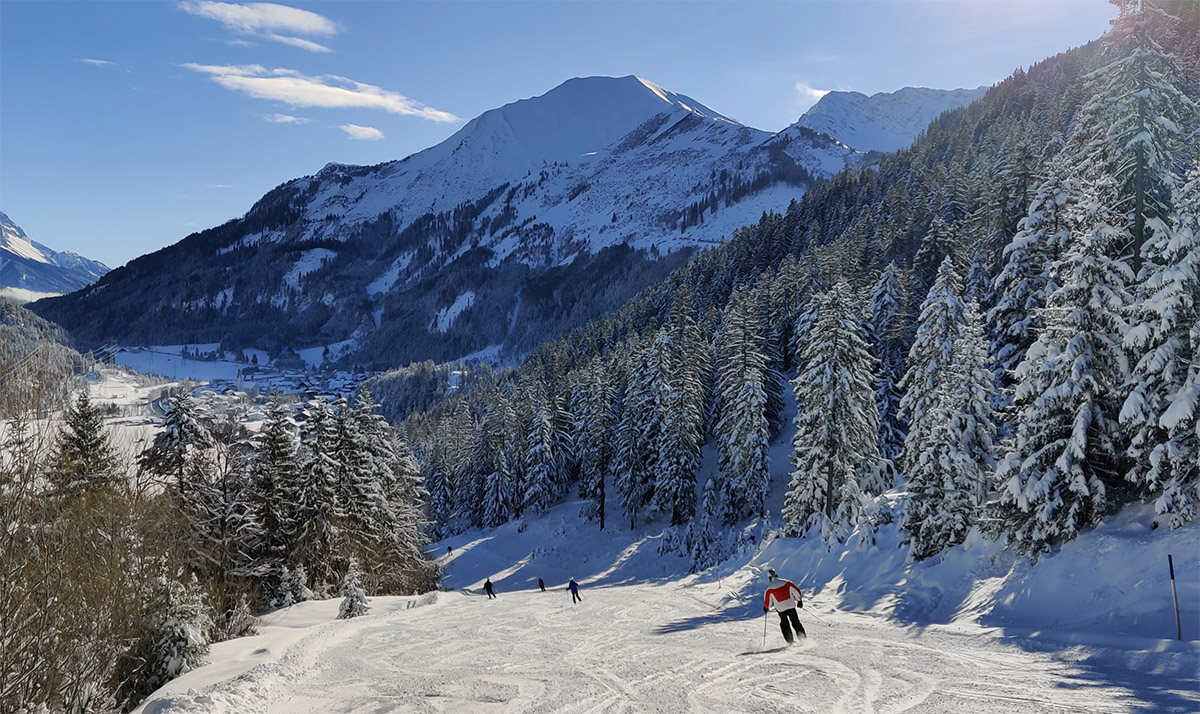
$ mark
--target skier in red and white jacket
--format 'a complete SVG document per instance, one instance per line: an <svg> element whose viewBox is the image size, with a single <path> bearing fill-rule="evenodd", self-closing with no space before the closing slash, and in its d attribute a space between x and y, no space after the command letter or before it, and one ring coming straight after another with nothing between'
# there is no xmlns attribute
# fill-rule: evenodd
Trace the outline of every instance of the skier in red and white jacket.
<svg viewBox="0 0 1200 714"><path fill-rule="evenodd" d="M778 577L774 569L770 569L767 575L771 584L766 591L764 598L764 614L774 607L780 615L780 626L785 640L790 644L794 642L793 629L800 638L806 638L806 633L798 618L797 607L803 608L802 594L798 587L790 581Z"/></svg>

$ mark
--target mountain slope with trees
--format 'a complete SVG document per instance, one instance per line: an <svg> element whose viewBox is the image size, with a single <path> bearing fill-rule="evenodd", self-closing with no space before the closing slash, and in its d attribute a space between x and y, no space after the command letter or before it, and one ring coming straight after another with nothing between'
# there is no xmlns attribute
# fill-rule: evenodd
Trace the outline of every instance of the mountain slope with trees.
<svg viewBox="0 0 1200 714"><path fill-rule="evenodd" d="M844 172L695 258L614 314L539 348L520 366L467 389L406 424L433 495L439 533L485 525L465 504L481 493L482 464L492 464L490 492L504 492L512 519L532 504L545 508L540 475L548 467L527 457L531 423L539 424L539 441L563 445L550 453L559 495L569 483L597 501L580 515L613 528L661 519L672 527L666 542L705 568L736 547L715 524L755 515L761 498L754 474L764 426L779 418L782 377L790 377L798 407L793 479L781 513L786 531L869 543L878 525L900 517L913 559L931 558L979 530L1036 559L1135 500L1153 502L1159 526L1192 522L1200 489L1197 393L1197 237L1195 207L1198 119L1195 51L1200 9L1189 3L1145 2L1140 7L1120 2L1121 15L1105 38L1016 72L973 105L940 115L912 148L882 157L875 167ZM722 453L714 479L698 484L698 453L710 443ZM598 414L612 427L607 448L598 449L590 433ZM615 492L620 513L604 512L604 495ZM530 419L543 409L565 416L548 422ZM473 442L469 452L447 446Z"/></svg>

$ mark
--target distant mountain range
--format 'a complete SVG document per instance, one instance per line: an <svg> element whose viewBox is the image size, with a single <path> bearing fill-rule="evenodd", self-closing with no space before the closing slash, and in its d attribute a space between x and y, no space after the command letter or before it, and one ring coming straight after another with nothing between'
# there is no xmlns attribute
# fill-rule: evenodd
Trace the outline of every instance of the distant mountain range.
<svg viewBox="0 0 1200 714"><path fill-rule="evenodd" d="M746 126L696 101L638 77L572 79L545 94L484 112L442 143L404 159L367 167L330 164L315 174L284 183L263 197L245 216L128 263L86 290L37 303L35 310L67 327L83 344L220 342L231 348L258 347L269 351L329 344L329 358L382 367L426 359L442 361L485 350L492 355L517 355L568 329L621 306L631 296L664 276L700 247L715 244L768 211L782 211L812 183L861 162L865 151L888 148L905 135L910 142L933 116L980 93L923 90L851 100L846 92L826 95L801 121L775 134Z"/></svg>
<svg viewBox="0 0 1200 714"><path fill-rule="evenodd" d="M71 292L90 285L110 270L106 265L71 252L57 252L28 238L22 229L5 214L0 211L0 295L24 302L49 295L58 295Z"/></svg>
<svg viewBox="0 0 1200 714"><path fill-rule="evenodd" d="M966 105L982 97L989 88L985 86L972 89L941 90L908 87L889 93L879 93L869 96L856 92L830 92L800 117L795 126L808 128L828 135L861 151L878 150L886 153L910 146L917 135L921 132L941 113Z"/></svg>

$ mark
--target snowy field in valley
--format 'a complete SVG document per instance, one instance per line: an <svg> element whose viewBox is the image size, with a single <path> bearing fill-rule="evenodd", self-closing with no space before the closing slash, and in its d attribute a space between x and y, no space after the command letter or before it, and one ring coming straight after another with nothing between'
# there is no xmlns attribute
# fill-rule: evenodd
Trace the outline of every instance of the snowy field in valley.
<svg viewBox="0 0 1200 714"><path fill-rule="evenodd" d="M563 504L541 519L457 537L434 546L446 568L445 591L416 597L373 598L371 614L351 621L335 621L338 600L310 602L264 616L259 636L213 645L212 663L169 683L142 706L141 712L848 712L878 713L917 712L1192 712L1200 710L1200 588L1200 527L1151 538L1142 533L1146 512L1134 508L1034 568L978 538L935 563L907 565L890 529L869 549L828 550L813 541L768 538L726 566L734 572L687 574L684 559L658 553L662 529L600 531L575 525L574 504ZM785 647L775 614L763 616L761 604L767 566L800 583L808 600L800 616L811 636L805 644ZM1163 553L1174 550L1186 641L1176 642ZM574 606L563 586L571 576L580 581L583 602ZM499 597L489 601L481 591L485 577L493 579ZM537 577L545 579L548 592L537 591Z"/></svg>

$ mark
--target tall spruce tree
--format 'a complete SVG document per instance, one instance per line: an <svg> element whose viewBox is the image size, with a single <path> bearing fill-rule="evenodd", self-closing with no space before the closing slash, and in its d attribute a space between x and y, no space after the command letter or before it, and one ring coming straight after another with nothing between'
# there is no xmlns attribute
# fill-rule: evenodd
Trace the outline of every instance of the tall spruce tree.
<svg viewBox="0 0 1200 714"><path fill-rule="evenodd" d="M572 406L573 424L581 474L580 497L586 502L582 515L590 520L597 519L603 531L605 518L606 477L613 455L613 431L615 424L615 393L611 370L607 368L603 357L595 356L579 373L572 392Z"/></svg>
<svg viewBox="0 0 1200 714"><path fill-rule="evenodd" d="M189 475L198 473L206 450L215 446L199 405L186 389L177 389L166 399L161 426L152 443L139 457L139 465L162 476L175 479L175 491L183 497L188 491Z"/></svg>
<svg viewBox="0 0 1200 714"><path fill-rule="evenodd" d="M909 350L906 372L899 386L905 391L900 403L899 416L908 422L908 431L900 456L900 470L903 475L911 478L931 437L931 429L942 418L938 411L946 382L953 377L951 368L955 363L955 344L967 323L965 306L961 299L961 283L951 258L945 258L938 270L937 276L921 307L916 336Z"/></svg>
<svg viewBox="0 0 1200 714"><path fill-rule="evenodd" d="M1161 229L1171 213L1171 194L1178 181L1177 168L1185 142L1195 142L1198 107L1182 88L1196 83L1186 78L1175 57L1163 48L1156 33L1195 32L1195 26L1170 27L1176 22L1150 2L1121 2L1115 3L1121 11L1105 41L1110 63L1084 77L1090 97L1080 110L1079 131L1075 141L1077 169L1097 189L1108 188L1099 198L1124 216L1124 221L1112 222L1126 234L1122 252L1131 256L1134 275L1141 274L1144 244L1152 238L1151 232Z"/></svg>
<svg viewBox="0 0 1200 714"><path fill-rule="evenodd" d="M101 418L92 405L85 388L80 391L73 405L65 412L54 450L49 474L54 494L61 496L79 494L111 483L119 476L118 463Z"/></svg>
<svg viewBox="0 0 1200 714"><path fill-rule="evenodd" d="M1132 374L1132 388L1123 405L1119 419L1131 432L1130 450L1131 464L1127 477L1142 494L1154 499L1157 516L1173 529L1195 520L1200 499L1200 169L1194 169L1174 201L1178 209L1168 229L1156 231L1146 250L1148 277L1139 287L1138 299L1132 310L1131 328L1126 334L1124 343L1138 358Z"/></svg>
<svg viewBox="0 0 1200 714"><path fill-rule="evenodd" d="M621 504L623 516L629 520L631 529L635 527L639 513L651 502L654 492L652 465L656 462L660 431L652 388L655 378L650 345L634 340L627 349L625 372L626 376L616 434L615 456L612 463L614 484Z"/></svg>
<svg viewBox="0 0 1200 714"><path fill-rule="evenodd" d="M767 370L754 296L746 290L738 290L733 295L723 317L714 346L720 416L716 426L716 437L722 480L726 483L732 502L724 505L722 515L732 521L751 515L764 516L769 480L768 466L769 428L767 397L763 385Z"/></svg>
<svg viewBox="0 0 1200 714"><path fill-rule="evenodd" d="M554 417L553 409L544 390L539 389L534 399L533 411L527 426L527 463L525 489L523 496L525 508L532 510L536 516L542 516L555 498L557 475L557 455L555 450Z"/></svg>
<svg viewBox="0 0 1200 714"><path fill-rule="evenodd" d="M1128 361L1121 343L1126 327L1124 315L1131 300L1126 287L1133 278L1129 265L1118 257L1127 243L1128 233L1113 226L1114 216L1098 198L1106 192L1103 188L1081 197L1072 224L1081 232L1052 271L1057 286L1042 312L1043 329L1016 371L1018 382L1016 393L1017 418L1013 443L996 474L1003 486L995 512L1011 547L1037 556L1062 541L1076 537L1082 529L1097 522L1113 506L1112 489L1119 488L1126 465L1117 421L1120 391L1129 376Z"/></svg>
<svg viewBox="0 0 1200 714"><path fill-rule="evenodd" d="M660 426L657 453L655 495L659 509L670 514L670 525L680 525L689 521L696 511L696 474L699 469L706 399L705 376L709 365L707 345L700 333L694 310L689 303L691 293L684 289L676 297L666 324L654 341L652 351L654 371L654 406Z"/></svg>
<svg viewBox="0 0 1200 714"><path fill-rule="evenodd" d="M792 461L794 469L782 512L788 530L799 533L817 527L828 540L844 537L856 527L871 528L867 520L867 500L885 487L881 476L887 471L878 447L878 415L872 385L875 362L863 337L864 332L849 284L839 283L817 300L813 328L799 358L801 370L791 384L802 409L797 416Z"/></svg>
<svg viewBox="0 0 1200 714"><path fill-rule="evenodd" d="M903 454L908 496L903 505L902 522L912 559L921 560L962 542L980 515L990 489L994 463L993 377L979 313L972 302L962 305L953 291L953 270L947 260L924 305L915 341L910 352L913 375L906 398L916 411ZM949 342L948 352L938 348ZM920 399L932 394L933 400Z"/></svg>
<svg viewBox="0 0 1200 714"><path fill-rule="evenodd" d="M307 433L302 442L302 452L299 476L294 487L285 492L285 512L288 516L286 529L290 536L291 544L290 562L302 567L319 583L324 583L332 574L329 558L335 547L335 489L338 471L337 456L337 426L334 415L327 402L319 400L307 412Z"/></svg>
<svg viewBox="0 0 1200 714"><path fill-rule="evenodd" d="M881 272L871 293L869 305L868 338L874 355L879 362L878 372L874 384L880 419L879 445L883 458L896 459L903 445L906 428L898 413L900 398L899 384L904 366L903 348L906 329L907 301L899 270L893 262Z"/></svg>
<svg viewBox="0 0 1200 714"><path fill-rule="evenodd" d="M1005 397L1002 403L1010 402L1015 381L1014 370L1035 339L1042 326L1040 320L1047 298L1058 287L1052 282L1050 269L1060 257L1069 237L1067 217L1071 205L1079 194L1078 181L1074 179L1061 179L1055 174L1066 171L1058 164L1037 186L1026 216L1018 223L1018 231L1003 252L1003 266L993 281L994 303L987 315L994 337L992 350Z"/></svg>
<svg viewBox="0 0 1200 714"><path fill-rule="evenodd" d="M299 491L300 471L297 432L280 394L275 394L270 398L262 429L259 434L253 469L253 486L251 494L255 517L264 532L263 549L259 555L275 573L293 548L291 538L294 533L290 499ZM274 591L274 584L268 584L269 591Z"/></svg>

